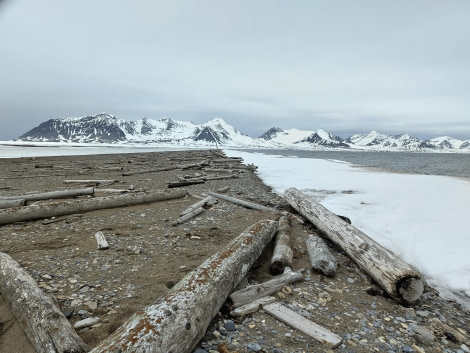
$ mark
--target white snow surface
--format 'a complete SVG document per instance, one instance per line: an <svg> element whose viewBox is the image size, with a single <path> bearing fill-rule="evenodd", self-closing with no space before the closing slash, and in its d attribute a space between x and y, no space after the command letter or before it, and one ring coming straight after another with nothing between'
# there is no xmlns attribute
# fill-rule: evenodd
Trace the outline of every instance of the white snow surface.
<svg viewBox="0 0 470 353"><path fill-rule="evenodd" d="M226 150L226 155L242 157L245 163L253 163L258 166L258 174L266 184L272 187L274 191L282 195L287 188L294 187L309 194L334 213L350 217L353 225L416 268L424 275L429 284L440 292L441 296L457 300L467 308L470 308L470 232L470 180L439 176L379 172L357 167L347 162L308 158L297 158L230 150Z"/></svg>

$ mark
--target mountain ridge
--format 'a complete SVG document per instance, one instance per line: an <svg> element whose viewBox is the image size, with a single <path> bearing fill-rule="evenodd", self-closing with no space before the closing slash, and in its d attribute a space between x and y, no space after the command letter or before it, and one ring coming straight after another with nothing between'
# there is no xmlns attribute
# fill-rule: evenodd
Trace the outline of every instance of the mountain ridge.
<svg viewBox="0 0 470 353"><path fill-rule="evenodd" d="M216 118L201 124L184 121L180 121L165 117L159 120L145 118L133 121L127 121L107 113L101 113L92 116L51 119L44 122L17 138L16 141L41 142L81 143L142 144L175 145L190 147L207 147L217 145L228 147L247 148L325 150L337 149L371 151L424 151L461 152L470 153L470 140L460 140L447 136L436 137L428 140L421 140L408 134L388 135L373 130L366 134L356 134L344 139L322 129L315 130L283 129L279 127L271 127L264 133L256 138L243 134L220 118Z"/></svg>

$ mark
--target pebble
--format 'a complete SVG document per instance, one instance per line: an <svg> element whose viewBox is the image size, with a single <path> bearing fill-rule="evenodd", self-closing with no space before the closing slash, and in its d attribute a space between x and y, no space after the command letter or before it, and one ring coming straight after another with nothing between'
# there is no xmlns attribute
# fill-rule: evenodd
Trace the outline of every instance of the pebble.
<svg viewBox="0 0 470 353"><path fill-rule="evenodd" d="M255 343L249 343L247 346L248 349L252 351L257 352L261 350L261 346L259 344Z"/></svg>

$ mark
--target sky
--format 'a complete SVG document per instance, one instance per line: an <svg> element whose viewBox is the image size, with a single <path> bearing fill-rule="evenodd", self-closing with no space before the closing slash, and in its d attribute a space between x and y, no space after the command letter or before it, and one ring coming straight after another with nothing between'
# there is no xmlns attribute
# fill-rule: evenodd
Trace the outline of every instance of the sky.
<svg viewBox="0 0 470 353"><path fill-rule="evenodd" d="M408 133L422 139L446 135L465 140L470 138L470 0L298 0L294 1L200 0L71 1L51 0L0 0L0 140L14 139L48 119L91 115L106 112L126 120L170 118L201 123L219 117L243 133L255 138L274 126L284 129L325 130L344 138L356 133L366 133L373 130L388 134Z"/></svg>

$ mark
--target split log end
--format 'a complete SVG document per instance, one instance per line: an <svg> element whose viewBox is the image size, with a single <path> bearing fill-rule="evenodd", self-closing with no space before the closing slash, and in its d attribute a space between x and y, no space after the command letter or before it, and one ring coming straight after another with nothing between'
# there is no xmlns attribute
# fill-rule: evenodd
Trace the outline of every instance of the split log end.
<svg viewBox="0 0 470 353"><path fill-rule="evenodd" d="M397 284L397 294L399 295L399 299L406 304L413 304L417 302L421 297L423 293L424 289L424 284L422 279L418 278L411 277L407 277L400 280Z"/></svg>

